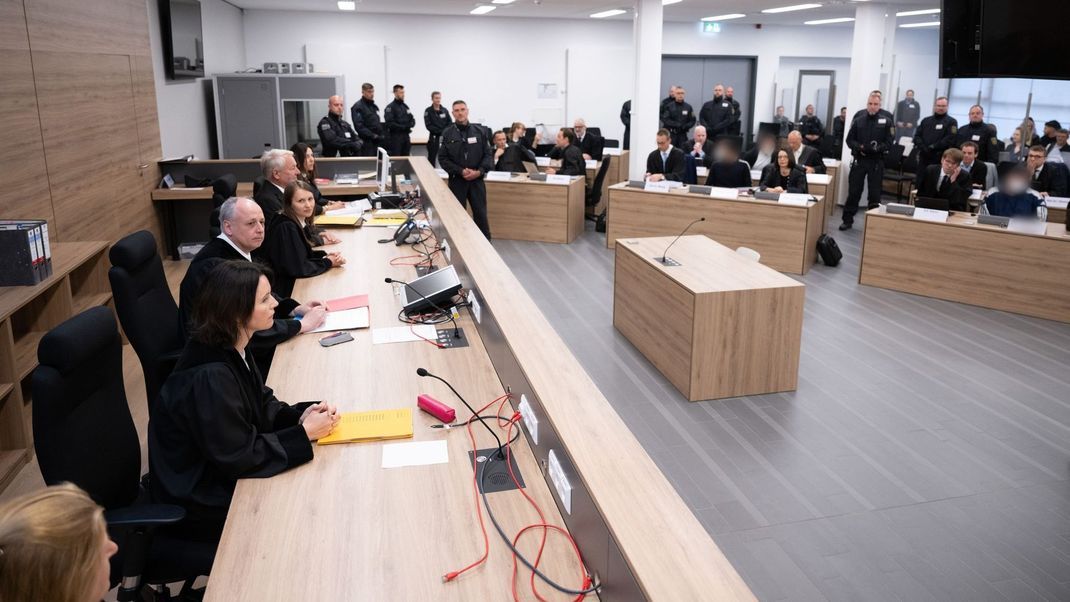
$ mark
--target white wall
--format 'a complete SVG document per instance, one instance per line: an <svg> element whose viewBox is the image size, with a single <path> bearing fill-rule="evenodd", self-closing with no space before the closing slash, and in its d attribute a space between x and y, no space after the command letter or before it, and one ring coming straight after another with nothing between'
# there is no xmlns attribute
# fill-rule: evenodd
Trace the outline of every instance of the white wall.
<svg viewBox="0 0 1070 602"><path fill-rule="evenodd" d="M213 158L215 145L214 114L210 79L168 81L166 77L157 0L147 0L150 40L155 76L155 86L163 156L169 157L193 154L200 158ZM242 20L242 11L221 0L201 0L202 20L206 74L237 71L246 68Z"/></svg>

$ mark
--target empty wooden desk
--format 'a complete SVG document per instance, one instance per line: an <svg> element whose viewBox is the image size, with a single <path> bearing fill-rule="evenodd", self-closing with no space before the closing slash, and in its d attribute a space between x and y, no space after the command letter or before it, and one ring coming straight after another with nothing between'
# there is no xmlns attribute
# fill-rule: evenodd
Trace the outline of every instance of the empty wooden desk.
<svg viewBox="0 0 1070 602"><path fill-rule="evenodd" d="M570 243L584 231L584 218L585 191L583 178L573 178L569 184L556 184L529 180L526 175L514 175L509 181L486 180L488 216L493 237L508 240L517 240L558 243Z"/></svg>
<svg viewBox="0 0 1070 602"><path fill-rule="evenodd" d="M707 218L690 229L690 233L703 234L729 247L747 246L759 252L762 263L782 272L805 274L817 259L816 242L822 232L825 219L822 196L805 207L744 197L734 200L717 199L706 195L692 194L681 188L669 192L649 191L618 184L610 187L607 238L607 246L611 247L618 238L678 235L689 223L701 217Z"/></svg>
<svg viewBox="0 0 1070 602"><path fill-rule="evenodd" d="M1063 224L1044 223L1044 233L1026 233L977 224L975 217L960 213L953 214L947 222L931 222L889 213L882 207L868 211L866 215L859 282L863 284L1070 323L1070 235Z"/></svg>
<svg viewBox="0 0 1070 602"><path fill-rule="evenodd" d="M615 254L613 325L690 401L795 390L797 384L805 286L702 235L682 236L667 254L682 265L665 266L658 260L675 237L618 239Z"/></svg>

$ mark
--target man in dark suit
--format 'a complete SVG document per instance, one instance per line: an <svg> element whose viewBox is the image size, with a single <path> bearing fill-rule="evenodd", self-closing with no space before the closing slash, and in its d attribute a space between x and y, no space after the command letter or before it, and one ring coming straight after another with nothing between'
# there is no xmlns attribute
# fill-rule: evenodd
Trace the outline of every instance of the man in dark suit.
<svg viewBox="0 0 1070 602"><path fill-rule="evenodd" d="M561 128L556 135L555 146L549 157L561 161L561 166L548 168L545 173L574 176L585 176L586 170L584 158L576 142L576 135L570 128Z"/></svg>
<svg viewBox="0 0 1070 602"><path fill-rule="evenodd" d="M407 156L411 154L411 143L410 134L415 125L415 119L404 99L405 91L404 86L397 84L393 86L394 100L384 108L383 122L386 129L386 141L385 145L389 154L393 156Z"/></svg>
<svg viewBox="0 0 1070 602"><path fill-rule="evenodd" d="M674 101L661 107L661 119L664 129L670 132L673 145L681 148L685 145L688 138L688 133L695 124L697 120L696 116L691 105L685 101L685 90L677 86Z"/></svg>
<svg viewBox="0 0 1070 602"><path fill-rule="evenodd" d="M713 99L703 104L699 114L699 124L705 127L708 136L715 140L728 134L728 129L733 120L732 105L726 98L723 84L716 84L713 89Z"/></svg>
<svg viewBox="0 0 1070 602"><path fill-rule="evenodd" d="M603 155L604 139L599 136L588 131L585 120L581 118L574 119L574 131L576 139L574 143L580 150L584 160L601 160Z"/></svg>
<svg viewBox="0 0 1070 602"><path fill-rule="evenodd" d="M265 232L264 214L256 203L246 198L230 198L220 206L221 233L218 237L211 240L199 251L190 264L180 285L179 298L180 323L188 339L193 308L203 283L211 269L223 261L234 260L253 261L252 254L263 243ZM298 334L317 328L324 323L327 306L321 301L312 301L302 304L292 299L282 298L275 295L278 305L275 310L275 321L270 329L256 332L249 343L258 366L266 374L275 346L292 338Z"/></svg>
<svg viewBox="0 0 1070 602"><path fill-rule="evenodd" d="M379 114L379 110L374 100L374 86L369 83L362 83L362 96L351 108L351 117L353 125L362 140L362 156L376 156L378 147L385 145L385 132Z"/></svg>
<svg viewBox="0 0 1070 602"><path fill-rule="evenodd" d="M822 174L826 173L826 168L819 152L814 148L803 143L802 134L798 131L793 131L788 134L787 141L789 150L794 156L796 164L808 174L815 173Z"/></svg>
<svg viewBox="0 0 1070 602"><path fill-rule="evenodd" d="M261 169L264 180L253 199L260 207L269 222L283 207L285 188L299 177L300 173L293 154L290 150L272 149L263 154L260 160Z"/></svg>
<svg viewBox="0 0 1070 602"><path fill-rule="evenodd" d="M977 157L978 151L978 145L970 140L961 144L961 148L963 155L962 169L970 175L971 184L975 187L986 189L988 168L984 162L979 161Z"/></svg>
<svg viewBox="0 0 1070 602"><path fill-rule="evenodd" d="M694 129L694 137L688 141L683 150L695 158L695 162L708 168L711 166L714 160L715 151L714 142L708 138L707 129L702 125L696 125Z"/></svg>
<svg viewBox="0 0 1070 602"><path fill-rule="evenodd" d="M1067 186L1066 175L1055 163L1047 162L1047 153L1045 147L1035 144L1029 151L1026 163L1031 175L1030 189L1055 197L1067 197Z"/></svg>
<svg viewBox="0 0 1070 602"><path fill-rule="evenodd" d="M948 199L951 211L968 211L968 199L972 192L972 184L969 174L963 171L961 167L963 153L960 149L950 148L943 153L940 165L931 165L927 167L918 192L919 197Z"/></svg>
<svg viewBox="0 0 1070 602"><path fill-rule="evenodd" d="M685 165L685 157L683 151L672 146L669 132L665 129L659 129L656 136L657 148L648 155L647 166L645 177L647 181L657 181L668 180L682 182L684 177Z"/></svg>

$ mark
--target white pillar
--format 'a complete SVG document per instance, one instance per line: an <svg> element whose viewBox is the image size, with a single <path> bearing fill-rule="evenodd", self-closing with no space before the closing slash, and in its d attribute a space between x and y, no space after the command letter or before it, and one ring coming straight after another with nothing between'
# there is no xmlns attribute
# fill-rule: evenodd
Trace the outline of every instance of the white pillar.
<svg viewBox="0 0 1070 602"><path fill-rule="evenodd" d="M635 75L632 103L630 138L630 174L632 179L641 179L645 172L647 155L655 146L655 136L659 123L659 112L661 68L663 15L662 0L636 0L634 11L633 43Z"/></svg>
<svg viewBox="0 0 1070 602"><path fill-rule="evenodd" d="M891 56L891 48L894 38L895 16L886 4L865 3L856 6L852 47L850 71L846 95L847 119L844 135L849 131L853 115L858 111L866 108L869 92L881 88L883 93L882 107L894 113L894 102L891 97L892 91L882 89L883 59ZM851 159L850 151L845 142L842 151L843 162L840 171L837 199L846 200ZM866 197L864 195L860 205L864 210ZM893 36L885 43L886 37Z"/></svg>

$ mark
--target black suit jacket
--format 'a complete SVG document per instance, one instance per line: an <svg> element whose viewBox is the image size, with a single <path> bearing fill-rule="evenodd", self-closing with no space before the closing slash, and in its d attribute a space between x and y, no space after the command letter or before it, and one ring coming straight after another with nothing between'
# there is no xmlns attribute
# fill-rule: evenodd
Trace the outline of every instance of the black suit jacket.
<svg viewBox="0 0 1070 602"><path fill-rule="evenodd" d="M517 143L510 143L495 164L494 169L498 171L506 171L520 173L526 172L523 162L537 163L536 158L533 152L521 144Z"/></svg>
<svg viewBox="0 0 1070 602"><path fill-rule="evenodd" d="M586 164L579 147L574 144L570 144L563 149L555 146L549 155L551 159L561 160L561 165L556 170L555 174L574 176L586 176Z"/></svg>
<svg viewBox="0 0 1070 602"><path fill-rule="evenodd" d="M682 182L684 177L685 165L685 156L682 150L671 146L667 160L663 166L660 151L656 149L648 155L647 166L646 171L651 174L664 174L667 180Z"/></svg>
<svg viewBox="0 0 1070 602"><path fill-rule="evenodd" d="M954 182L946 181L941 189L937 188L942 170L941 165L932 165L927 167L918 193L918 197L939 198L948 199L951 211L968 211L968 199L972 192L972 180L963 174Z"/></svg>
<svg viewBox="0 0 1070 602"><path fill-rule="evenodd" d="M275 184L269 180L265 180L262 186L253 199L261 208L265 217L266 223L270 224L274 215L283 209L284 197L283 191L279 190Z"/></svg>
<svg viewBox="0 0 1070 602"><path fill-rule="evenodd" d="M714 163L710 166L705 184L711 186L729 188L748 188L752 186L752 181L749 166L739 161L728 163L720 162Z"/></svg>
<svg viewBox="0 0 1070 602"><path fill-rule="evenodd" d="M774 188L778 187L783 188L785 192L792 193L804 194L808 193L808 187L805 171L798 167L793 168L787 177L781 176L778 165L771 164L763 168L760 184L761 189Z"/></svg>
<svg viewBox="0 0 1070 602"><path fill-rule="evenodd" d="M1059 164L1048 162L1044 164L1038 178L1035 173L1031 177L1031 188L1039 192L1045 192L1054 197L1066 197L1068 184L1064 168L1057 167Z"/></svg>
<svg viewBox="0 0 1070 602"><path fill-rule="evenodd" d="M604 144L604 139L601 137L588 131L582 140L577 139L576 145L580 150L582 154L587 154L594 160L601 160L603 156Z"/></svg>
<svg viewBox="0 0 1070 602"><path fill-rule="evenodd" d="M713 164L715 145L713 141L709 139L703 144L703 156L701 159L695 154L694 149L695 141L692 139L688 141L684 151L688 154L695 156L695 160L708 168Z"/></svg>
<svg viewBox="0 0 1070 602"><path fill-rule="evenodd" d="M329 270L333 266L325 251L313 249L302 228L296 221L284 215L279 215L268 227L263 245L256 251L256 256L267 263L271 267L274 274L273 288L281 295L289 296L292 292L296 279L316 276Z"/></svg>
<svg viewBox="0 0 1070 602"><path fill-rule="evenodd" d="M797 163L800 167L812 167L815 173L826 174L826 169L820 153L815 149L807 145L803 145Z"/></svg>
<svg viewBox="0 0 1070 602"><path fill-rule="evenodd" d="M969 173L970 175L971 184L980 186L985 189L986 183L988 170L987 165L983 162L978 160L972 165Z"/></svg>

